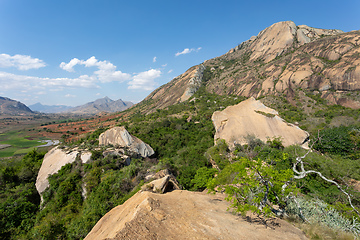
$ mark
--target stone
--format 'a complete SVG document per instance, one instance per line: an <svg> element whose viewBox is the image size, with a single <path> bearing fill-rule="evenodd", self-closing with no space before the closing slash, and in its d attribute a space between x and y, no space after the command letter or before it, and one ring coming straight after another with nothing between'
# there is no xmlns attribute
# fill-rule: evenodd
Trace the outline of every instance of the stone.
<svg viewBox="0 0 360 240"><path fill-rule="evenodd" d="M277 111L267 107L264 104L252 97L234 106L230 106L221 111L213 112L212 119L216 132L214 137L215 143L220 139L224 139L226 141L230 148L234 148L236 144L247 144L247 136L253 136L265 142L269 139L278 138L278 137L282 140L282 144L286 147L295 144L301 145L305 143L310 135L307 132L302 130L297 126L286 122L278 115Z"/></svg>
<svg viewBox="0 0 360 240"><path fill-rule="evenodd" d="M289 223L283 220L274 218L271 223L271 227L259 223L260 219L253 215L248 214L247 218L253 221L248 221L238 215L232 214L228 210L230 203L224 200L226 194L209 194L201 192L193 192L180 190L176 190L165 194L158 194L146 191L140 191L130 198L125 203L114 208L101 218L85 238L85 240L126 239L151 240L154 239L206 239L213 240L217 239L228 240L248 239L259 240L286 240L290 239L295 240L303 240L307 239L303 232Z"/></svg>
<svg viewBox="0 0 360 240"><path fill-rule="evenodd" d="M45 154L41 167L40 167L35 186L41 197L41 195L49 185L48 176L57 173L62 167L68 163L70 163L74 162L79 154L79 151L71 151L65 152L65 150L58 148L60 147L55 147Z"/></svg>
<svg viewBox="0 0 360 240"><path fill-rule="evenodd" d="M155 179L149 183L145 184L142 188L143 191L151 191L157 193L163 193L168 192L173 190L177 190L181 189L179 184L176 179L167 168L154 174L149 173L145 178L145 181L150 181L148 180Z"/></svg>
<svg viewBox="0 0 360 240"><path fill-rule="evenodd" d="M115 127L108 130L103 133L99 136L99 145L108 145L110 144L116 147L128 148L128 150L132 152L140 155L145 158L150 156L154 154L154 151L150 146L134 136L133 136L125 129L126 128L122 126L120 127Z"/></svg>
<svg viewBox="0 0 360 240"><path fill-rule="evenodd" d="M155 193L159 193L161 194L175 190L180 190L180 188L174 176L170 175L167 175L162 178L154 180L151 182L142 186L141 190L146 191L150 191Z"/></svg>

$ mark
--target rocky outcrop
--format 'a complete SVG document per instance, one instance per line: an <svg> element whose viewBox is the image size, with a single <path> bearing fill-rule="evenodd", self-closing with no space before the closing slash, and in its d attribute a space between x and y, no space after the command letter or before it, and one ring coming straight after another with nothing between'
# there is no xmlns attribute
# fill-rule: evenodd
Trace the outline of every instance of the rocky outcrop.
<svg viewBox="0 0 360 240"><path fill-rule="evenodd" d="M122 205L116 207L101 218L86 237L85 240L120 239L142 239L144 240L157 239L227 239L225 240L252 239L266 240L275 239L279 240L284 239L307 239L301 230L294 227L285 221L278 219L273 220L270 228L262 224L253 216L248 216L253 222L244 219L227 211L229 203L224 200L224 195L220 194L213 195L204 193L177 190L164 194L157 194L146 191L140 191L128 200Z"/></svg>
<svg viewBox="0 0 360 240"><path fill-rule="evenodd" d="M108 145L110 144L116 147L126 148L130 151L137 154L141 155L143 157L148 157L154 154L154 151L150 146L134 136L133 136L125 129L126 128L122 126L120 127L115 127L108 130L103 133L99 136L99 145Z"/></svg>
<svg viewBox="0 0 360 240"><path fill-rule="evenodd" d="M37 177L36 184L36 188L41 197L41 195L49 185L48 176L57 173L65 164L72 163L78 158L84 163L90 160L91 154L90 152L86 151L75 150L71 150L67 149L68 150L60 149L59 147L55 147L45 154L44 158Z"/></svg>
<svg viewBox="0 0 360 240"><path fill-rule="evenodd" d="M176 179L173 175L169 174L168 174L163 177L155 180L142 186L141 190L146 191L150 191L155 193L159 193L164 194L162 193L170 192L174 190L179 190L181 189Z"/></svg>
<svg viewBox="0 0 360 240"><path fill-rule="evenodd" d="M189 81L186 89L183 95L181 96L180 101L182 102L187 100L200 88L202 80L203 74L204 69L205 71L205 67L204 65L200 65L193 73L193 74Z"/></svg>
<svg viewBox="0 0 360 240"><path fill-rule="evenodd" d="M213 113L212 119L216 132L214 138L216 143L218 139L223 139L226 141L230 148L232 148L237 144L247 144L247 136L253 136L265 142L269 139L275 138L281 138L283 145L286 146L297 144L301 145L306 141L309 136L307 132L292 124L287 123L278 115L277 111L267 107L262 103L254 98L250 98L234 106L228 107L222 111L217 111Z"/></svg>
<svg viewBox="0 0 360 240"><path fill-rule="evenodd" d="M175 78L167 84L164 85L152 92L149 96L144 99L144 101L152 100L155 102L156 108L165 108L174 104L188 100L198 89L201 85L203 76L203 72L205 68L205 65L201 64L191 68L184 73L179 76ZM149 112L155 111L150 106L150 111L146 110Z"/></svg>
<svg viewBox="0 0 360 240"><path fill-rule="evenodd" d="M293 21L285 21L283 22L279 22L274 24L260 32L256 37L253 37L228 52L228 53L232 53L242 49L246 46L247 51L251 52L250 61L252 61L260 59L265 62L268 62L274 59L284 53L289 49L294 47L298 47L305 44L325 36L330 36L337 35L344 32L340 30L331 30L314 28L303 25L296 26Z"/></svg>
<svg viewBox="0 0 360 240"><path fill-rule="evenodd" d="M206 61L202 64L192 67L183 74L157 89L146 98L147 105L143 112L152 112L159 108L164 108L182 101L188 100L198 85L191 82L200 83L209 92L221 95L234 95L257 98L270 95L286 95L289 99L298 91L308 92L319 91L334 99L333 103L356 108L360 105L360 94L354 94L350 97L346 94L350 91L360 91L360 31L354 31L346 33L340 30L322 29L300 25L296 26L292 20L273 24L248 40L240 44L223 55ZM193 81L197 71L204 66L201 81Z"/></svg>

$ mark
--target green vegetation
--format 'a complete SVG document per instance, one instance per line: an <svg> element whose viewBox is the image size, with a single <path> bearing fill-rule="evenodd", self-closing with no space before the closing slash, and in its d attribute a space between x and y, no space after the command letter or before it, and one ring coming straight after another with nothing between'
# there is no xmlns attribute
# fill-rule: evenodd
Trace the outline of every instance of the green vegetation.
<svg viewBox="0 0 360 240"><path fill-rule="evenodd" d="M0 161L0 239L26 239L26 234L34 225L36 214L39 209L40 198L35 188L36 176L41 165L44 154L33 150L26 155L20 160L4 160Z"/></svg>
<svg viewBox="0 0 360 240"><path fill-rule="evenodd" d="M7 132L3 134L0 134L0 144L7 144L11 145L11 147L3 149L0 150L0 158L13 156L15 154L25 154L33 150L35 146L41 145L42 144L38 141L41 139L32 140L28 139L31 137L27 136L23 136L23 133L15 131L10 131L12 132Z"/></svg>
<svg viewBox="0 0 360 240"><path fill-rule="evenodd" d="M350 207L347 197L334 185L321 179L318 174L311 174L304 178L296 180L292 169L297 157L305 155L305 150L298 147L280 147L277 139L270 140L265 144L251 138L248 145L239 147L231 154L227 154L229 162L215 178L208 181L207 186L213 191L220 186L228 195L228 199L232 204L234 211L245 214L249 209L265 217L274 214L287 214L314 224L321 224L336 230L340 230L360 234L359 226L360 216ZM342 156L322 155L314 152L308 154L304 160L306 165L306 170L314 170L320 172L329 179L333 179L337 182L342 182L347 190L352 196L352 203L360 210L360 193L347 186L346 182L350 179L360 180L360 162ZM315 213L320 210L321 215ZM302 209L300 213L298 206Z"/></svg>
<svg viewBox="0 0 360 240"><path fill-rule="evenodd" d="M261 111L255 111L255 112L265 116L269 118L271 118L275 117L275 114L268 113Z"/></svg>
<svg viewBox="0 0 360 240"><path fill-rule="evenodd" d="M99 219L112 208L124 202L139 190L143 183L148 170L154 172L168 168L175 176L182 187L187 190L202 191L207 188L212 189L224 189L235 211L243 213L250 210L265 216L287 213L300 222L304 219L313 219L307 214L312 208L320 209L331 223L325 225L330 228L357 233L344 227L358 215L350 207L346 196L334 185L324 181L316 174L309 174L306 178L295 180L292 168L298 156L304 155L306 151L298 147L283 147L280 139L270 139L265 143L249 135L247 145L237 146L232 152L223 139L214 144L214 129L211 119L213 112L241 102L244 98L236 96L221 96L206 92L203 85L189 101L171 106L165 109L158 109L152 113L145 115L141 113L142 106L127 112L131 114L127 120L117 119L118 125L124 126L133 135L150 144L156 152L152 159L132 158L131 164L127 166L120 157L109 155L104 157L103 152L109 146L103 147L98 146L98 136L108 128L101 127L77 141L67 143L62 148L73 147L90 150L92 154L91 160L83 165L80 159L66 165L56 174L49 177L50 186L43 194L43 202L40 207L40 198L34 186L36 176L44 154L33 150L21 159L6 159L0 163L0 239L83 239ZM325 176L344 186L351 180L360 180L359 146L360 142L359 125L325 128L321 123L312 127L314 134L318 129L321 140L314 144L314 149L322 153L310 152L304 160L305 168L319 171ZM308 98L315 107L313 113L305 113L303 106L294 104L282 96L276 97L276 109L287 121L305 124L309 115L329 121L340 115L345 115L354 119L359 119L359 111L341 107L329 106L316 95L309 94ZM359 209L360 203L360 194L350 187L344 187L352 196L354 205ZM19 135L13 134L13 143L29 144ZM203 74L209 80L214 76L208 67ZM299 212L294 199L302 204L303 213ZM318 218L311 223L324 225ZM258 113L270 117L274 115L259 111ZM308 205L303 204L302 199L307 199Z"/></svg>
<svg viewBox="0 0 360 240"><path fill-rule="evenodd" d="M339 127L327 128L320 131L319 133L320 139L315 143L314 148L322 153L326 153L344 156L355 160L359 159L360 155L360 127L352 126L341 126Z"/></svg>

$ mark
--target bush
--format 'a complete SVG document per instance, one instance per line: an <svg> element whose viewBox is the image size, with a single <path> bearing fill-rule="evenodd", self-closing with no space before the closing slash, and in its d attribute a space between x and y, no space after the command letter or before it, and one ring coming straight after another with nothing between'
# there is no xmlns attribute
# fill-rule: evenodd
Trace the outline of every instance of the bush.
<svg viewBox="0 0 360 240"><path fill-rule="evenodd" d="M323 153L327 153L340 155L345 156L350 154L354 154L356 150L356 141L354 137L349 133L356 133L353 127L340 126L340 127L329 128L321 130L319 133L320 138L314 145L314 149L315 149Z"/></svg>
<svg viewBox="0 0 360 240"><path fill-rule="evenodd" d="M313 224L319 224L324 225L332 229L339 229L343 231L350 232L356 235L360 235L360 224L358 220L354 218L352 221L348 219L343 217L341 214L324 202L320 200L316 199L310 200L303 198L297 198L295 199L290 199L287 204L286 209L287 214L301 218L305 218L308 223ZM302 209L300 214L299 206Z"/></svg>

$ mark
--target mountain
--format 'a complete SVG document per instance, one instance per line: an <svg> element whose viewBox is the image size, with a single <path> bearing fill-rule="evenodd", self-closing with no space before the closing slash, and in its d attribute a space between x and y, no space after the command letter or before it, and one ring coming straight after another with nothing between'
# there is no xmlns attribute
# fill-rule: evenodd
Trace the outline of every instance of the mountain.
<svg viewBox="0 0 360 240"><path fill-rule="evenodd" d="M73 107L62 105L43 105L40 103L35 103L37 104L29 105L29 108L33 111L41 112L46 113L57 113L65 111Z"/></svg>
<svg viewBox="0 0 360 240"><path fill-rule="evenodd" d="M132 106L134 104L131 102L125 101L125 102L120 99L116 101L112 100L107 97L103 97L105 98L98 99L93 102L86 103L86 104L75 107L64 112L70 113L83 114L96 114L102 112L117 112L122 111Z"/></svg>
<svg viewBox="0 0 360 240"><path fill-rule="evenodd" d="M5 97L0 97L0 114L9 115L23 115L32 114L33 112L24 104L18 101L13 100Z"/></svg>
<svg viewBox="0 0 360 240"><path fill-rule="evenodd" d="M282 95L289 99L295 98L302 94L316 94L325 99L331 104L336 104L357 109L360 108L360 96L358 92L360 88L360 31L353 31L345 33L340 30L328 30L309 27L305 25L296 26L292 21L276 23L262 31L257 35L242 43L221 56L208 60L201 64L192 67L184 73L151 93L145 100L147 108L151 108L150 112L160 108L164 108L189 99L200 87L204 87L208 92L224 95L234 95L259 98L270 95L280 96Z"/></svg>

